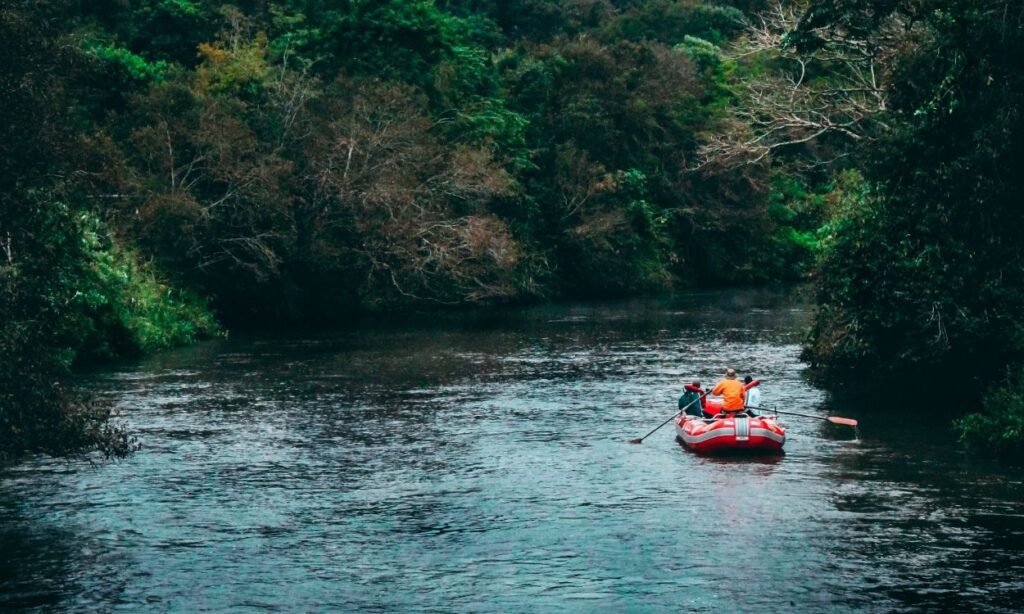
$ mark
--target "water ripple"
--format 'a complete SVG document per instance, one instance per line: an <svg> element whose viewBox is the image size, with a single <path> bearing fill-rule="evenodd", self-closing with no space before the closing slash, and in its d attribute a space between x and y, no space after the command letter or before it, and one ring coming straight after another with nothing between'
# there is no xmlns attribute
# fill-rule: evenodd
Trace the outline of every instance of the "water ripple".
<svg viewBox="0 0 1024 614"><path fill-rule="evenodd" d="M5 471L0 487L1 543L6 554L0 574L0 605L32 610L126 610L563 611L918 611L1015 611L1024 592L1024 486L1018 473L969 460L944 448L945 424L914 419L913 429L870 408L840 407L805 381L798 353L807 310L789 296L767 292L694 293L676 300L549 306L478 319L465 316L414 326L377 327L306 336L242 337L167 354L93 378L86 385L115 405L144 443L143 451L124 461L98 464L40 459ZM787 418L787 455L762 458L701 458L678 445L669 424L639 445L627 444L672 415L682 382L697 378L712 385L726 364L763 379L766 404L822 415L838 411L863 421L859 435L814 419Z"/></svg>

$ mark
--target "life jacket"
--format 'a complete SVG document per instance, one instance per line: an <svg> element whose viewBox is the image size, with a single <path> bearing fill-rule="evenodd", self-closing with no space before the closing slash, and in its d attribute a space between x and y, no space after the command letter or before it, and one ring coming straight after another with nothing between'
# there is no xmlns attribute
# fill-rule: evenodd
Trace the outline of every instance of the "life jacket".
<svg viewBox="0 0 1024 614"><path fill-rule="evenodd" d="M707 404L707 400L706 396L703 391L699 386L695 386L691 384L685 384L684 387L685 391L694 392L700 395L700 405L703 411L705 409Z"/></svg>

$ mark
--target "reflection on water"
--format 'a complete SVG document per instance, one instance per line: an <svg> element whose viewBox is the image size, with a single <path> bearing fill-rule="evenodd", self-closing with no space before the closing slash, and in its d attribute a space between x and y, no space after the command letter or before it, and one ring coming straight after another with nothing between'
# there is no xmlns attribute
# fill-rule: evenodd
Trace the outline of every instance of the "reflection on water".
<svg viewBox="0 0 1024 614"><path fill-rule="evenodd" d="M973 462L948 449L947 420L889 408L840 407L804 381L797 354L808 311L796 298L778 293L721 291L654 300L453 314L387 325L370 322L354 330L238 338L165 354L90 379L87 386L116 403L145 446L126 461L94 465L37 460L6 471L0 484L1 546L0 605L32 609L208 609L516 611L762 610L792 605L808 611L933 609L1015 611L1024 592L1024 490L1018 471ZM835 413L860 419L861 434L820 421L784 416L787 455L764 458L701 458L678 446L670 424L638 445L629 444L673 413L682 382L696 377L711 385L727 364L764 380L765 404L821 415Z"/></svg>

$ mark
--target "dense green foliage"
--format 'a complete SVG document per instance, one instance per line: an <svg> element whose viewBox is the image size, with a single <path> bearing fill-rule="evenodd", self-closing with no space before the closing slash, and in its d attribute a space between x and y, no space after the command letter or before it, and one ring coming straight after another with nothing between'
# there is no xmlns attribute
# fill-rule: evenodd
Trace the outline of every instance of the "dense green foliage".
<svg viewBox="0 0 1024 614"><path fill-rule="evenodd" d="M1018 370L1010 374L1004 381L984 398L985 413L972 413L957 421L961 441L971 449L986 453L993 453L1001 457L1016 459L1024 458L1024 370Z"/></svg>
<svg viewBox="0 0 1024 614"><path fill-rule="evenodd" d="M3 6L0 23L0 89L5 100L0 131L0 194L3 214L0 218L0 345L4 358L0 374L0 460L28 451L61 452L97 448L111 455L127 452L130 441L125 432L109 423L109 408L78 397L62 383L76 359L127 354L162 347L215 332L216 326L202 301L169 288L158 273L129 248L119 244L87 206L70 204L85 200L85 194L72 172L93 152L66 112L72 100L69 90L85 77L77 53L70 50L40 16Z"/></svg>
<svg viewBox="0 0 1024 614"><path fill-rule="evenodd" d="M980 393L998 380L1008 364L1019 364L1024 357L1024 212L1019 202L1024 176L1017 169L1024 168L1024 16L1017 2L950 1L888 2L882 10L861 11L861 3L837 3L808 17L871 32L886 15L895 15L922 28L914 44L901 49L891 88L891 108L885 117L891 129L871 150L871 161L865 165L867 184L836 221L821 271L818 293L820 309L807 356L829 376L845 381L872 381L877 385L917 378L925 385L914 396L933 390L948 399L944 387L927 383L955 381ZM1024 409L1020 401L1020 379L1011 379L985 398L987 413L961 421L967 441L986 441L1000 450L1022 450Z"/></svg>
<svg viewBox="0 0 1024 614"><path fill-rule="evenodd" d="M67 307L68 313L78 317L75 329L80 338L71 347L81 347L77 359L107 359L186 344L216 334L219 327L204 301L188 291L173 287L151 265L141 261L138 255L105 232L97 220L84 214L77 222L76 232L83 240L83 252L78 261L88 267L77 275L74 284L74 293Z"/></svg>
<svg viewBox="0 0 1024 614"><path fill-rule="evenodd" d="M926 43L905 52L901 77L893 85L892 133L872 151L874 162L866 171L871 186L839 225L824 265L819 299L821 310L810 355L834 370L857 369L866 377L889 373L899 378L911 373L959 377L963 382L989 381L1024 350L1020 305L1024 295L1021 241L1024 211L1018 205L1022 176L1009 170L1023 164L1020 113L1024 96L1024 31L1018 14L1006 19L1000 4L964 2L943 2L944 10L924 11L930 35Z"/></svg>
<svg viewBox="0 0 1024 614"><path fill-rule="evenodd" d="M800 278L813 256L808 233L823 221L806 186L822 178L787 177L768 163L691 172L701 140L724 116L737 66L722 58L720 47L744 30L744 12L761 8L760 2L585 2L282 1L271 3L146 0L132 3L4 0L3 43L3 207L4 352L23 359L4 365L4 450L60 448L45 442L56 421L87 414L65 394L40 382L60 379L72 364L129 355L217 334L217 319L228 322L335 320L355 311L634 293L693 283L730 283Z"/></svg>
<svg viewBox="0 0 1024 614"><path fill-rule="evenodd" d="M1022 17L1011 2L970 0L793 2L668 0L382 0L377 2L148 0L133 3L2 0L0 171L4 351L25 357L4 367L5 450L46 448L43 436L23 437L38 409L40 425L77 415L68 396L28 376L54 381L74 363L127 355L217 334L217 322L335 321L352 312L650 292L694 284L731 284L816 278L820 308L806 355L829 382L890 381L926 375L988 385L1024 354L1021 211L1015 204L1021 159Z"/></svg>

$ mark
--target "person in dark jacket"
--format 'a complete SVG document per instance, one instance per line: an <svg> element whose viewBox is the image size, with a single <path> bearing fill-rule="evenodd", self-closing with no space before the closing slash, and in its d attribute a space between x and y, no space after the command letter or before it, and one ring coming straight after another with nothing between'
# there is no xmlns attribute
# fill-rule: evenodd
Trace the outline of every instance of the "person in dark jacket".
<svg viewBox="0 0 1024 614"><path fill-rule="evenodd" d="M681 412L685 409L686 414L700 417L704 415L705 396L701 389L699 381L693 381L692 383L685 386L685 390L678 402L678 408Z"/></svg>

